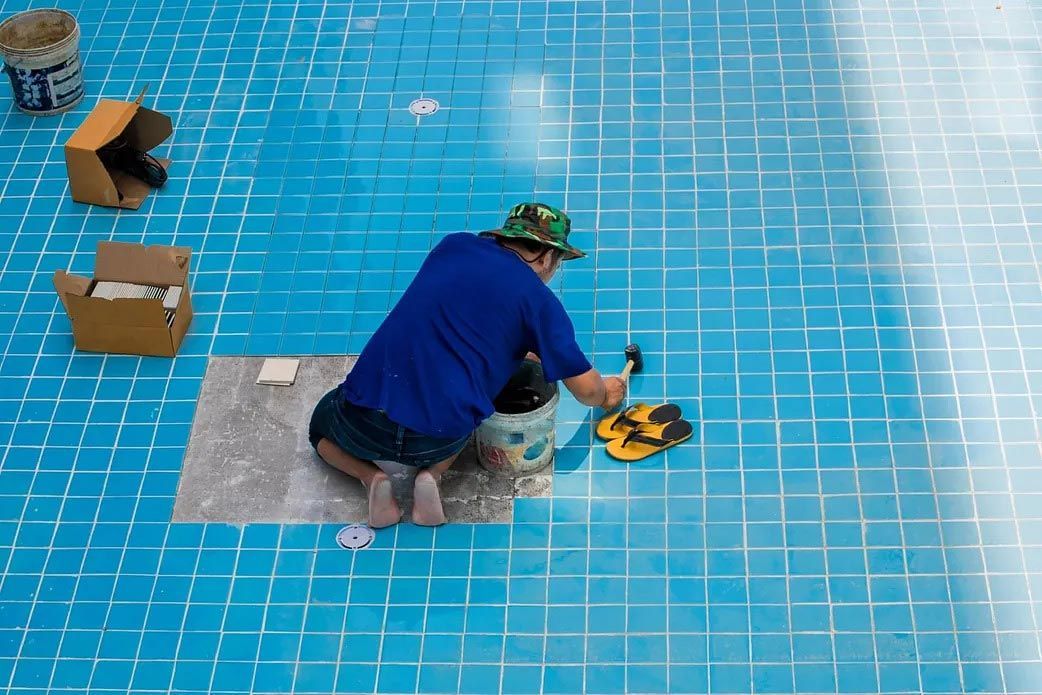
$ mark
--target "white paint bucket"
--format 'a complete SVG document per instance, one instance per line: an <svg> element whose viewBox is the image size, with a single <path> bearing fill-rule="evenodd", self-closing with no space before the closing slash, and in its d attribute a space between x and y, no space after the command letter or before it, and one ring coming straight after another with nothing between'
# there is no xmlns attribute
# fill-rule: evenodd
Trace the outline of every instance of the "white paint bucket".
<svg viewBox="0 0 1042 695"><path fill-rule="evenodd" d="M525 389L538 394L540 405L534 409L516 412L520 408L510 408L510 412L499 412L500 408L477 429L476 438L479 463L486 469L492 472L515 476L521 476L537 472L551 463L554 455L556 413L560 398L557 385L544 380L541 366L532 362L526 362L497 399L497 404L512 390Z"/></svg>
<svg viewBox="0 0 1042 695"><path fill-rule="evenodd" d="M78 51L80 32L76 19L70 13L57 9L39 9L17 13L0 24L0 54L3 58L5 71L10 78L15 102L19 109L31 115L50 115L60 113L76 106L84 96L83 79Z"/></svg>

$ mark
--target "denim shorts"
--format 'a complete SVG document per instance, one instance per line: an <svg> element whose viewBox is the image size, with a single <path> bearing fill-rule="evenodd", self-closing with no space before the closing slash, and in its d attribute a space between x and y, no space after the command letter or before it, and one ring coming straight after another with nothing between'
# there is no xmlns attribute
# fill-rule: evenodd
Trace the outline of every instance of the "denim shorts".
<svg viewBox="0 0 1042 695"><path fill-rule="evenodd" d="M433 438L408 429L391 421L383 411L373 410L354 405L341 398L339 388L331 391L320 400L313 413L309 430L309 440L315 448L324 437L348 453L365 461L389 461L420 468L432 466L459 453L469 441L469 436L458 440Z"/></svg>

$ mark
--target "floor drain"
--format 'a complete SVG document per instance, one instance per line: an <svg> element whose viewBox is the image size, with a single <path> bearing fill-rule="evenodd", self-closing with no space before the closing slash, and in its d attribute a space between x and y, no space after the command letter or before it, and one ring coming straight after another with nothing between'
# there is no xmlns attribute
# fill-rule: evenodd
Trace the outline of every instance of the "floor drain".
<svg viewBox="0 0 1042 695"><path fill-rule="evenodd" d="M336 540L340 548L356 550L363 549L367 547L371 544L375 537L373 530L367 526L355 524L340 529L336 536Z"/></svg>
<svg viewBox="0 0 1042 695"><path fill-rule="evenodd" d="M435 113L439 109L439 104L436 100L429 98L419 98L410 103L409 109L411 113L417 116L423 116Z"/></svg>

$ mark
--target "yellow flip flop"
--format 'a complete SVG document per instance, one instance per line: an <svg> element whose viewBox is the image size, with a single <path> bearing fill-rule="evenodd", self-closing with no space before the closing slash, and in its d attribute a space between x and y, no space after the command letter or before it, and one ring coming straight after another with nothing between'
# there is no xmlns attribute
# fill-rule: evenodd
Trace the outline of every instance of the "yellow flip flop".
<svg viewBox="0 0 1042 695"><path fill-rule="evenodd" d="M608 414L599 422L596 432L599 438L606 441L622 438L641 425L648 424L662 424L678 420L683 416L679 406L669 403L656 406L650 406L643 403L638 403L617 414Z"/></svg>
<svg viewBox="0 0 1042 695"><path fill-rule="evenodd" d="M606 449L609 455L619 460L632 462L641 460L674 446L690 438L693 433L693 428L690 422L683 420L676 420L668 423L641 425L622 438L608 442Z"/></svg>

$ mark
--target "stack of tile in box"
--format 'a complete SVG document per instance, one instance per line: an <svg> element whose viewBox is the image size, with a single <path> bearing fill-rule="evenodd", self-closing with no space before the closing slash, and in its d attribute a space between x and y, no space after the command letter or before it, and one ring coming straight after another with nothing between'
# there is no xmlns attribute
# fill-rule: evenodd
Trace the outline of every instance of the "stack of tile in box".
<svg viewBox="0 0 1042 695"><path fill-rule="evenodd" d="M166 316L166 320L168 327L172 324L175 312L179 302L182 290L182 286L172 286L168 288L124 282L98 281L91 292L91 296L109 299L158 299L162 301Z"/></svg>

